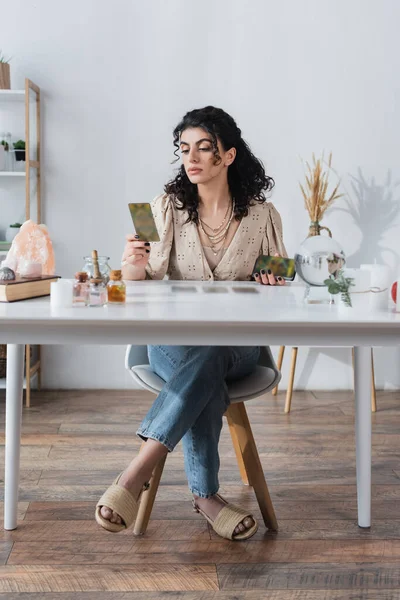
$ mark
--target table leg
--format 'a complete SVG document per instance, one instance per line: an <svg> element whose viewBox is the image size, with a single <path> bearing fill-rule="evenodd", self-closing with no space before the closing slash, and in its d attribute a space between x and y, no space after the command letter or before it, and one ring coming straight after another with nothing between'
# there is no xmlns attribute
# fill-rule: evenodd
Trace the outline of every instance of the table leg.
<svg viewBox="0 0 400 600"><path fill-rule="evenodd" d="M21 429L23 386L24 356L25 346L21 344L8 344L7 349L6 400L6 433L5 456L5 482L4 505L4 529L9 530L14 530L17 526L18 495L19 483L20 461L20 447Z"/></svg>
<svg viewBox="0 0 400 600"><path fill-rule="evenodd" d="M366 528L371 526L371 405L371 348L367 347L355 347L354 357L355 379L355 419L356 453L357 487L358 515L358 526Z"/></svg>

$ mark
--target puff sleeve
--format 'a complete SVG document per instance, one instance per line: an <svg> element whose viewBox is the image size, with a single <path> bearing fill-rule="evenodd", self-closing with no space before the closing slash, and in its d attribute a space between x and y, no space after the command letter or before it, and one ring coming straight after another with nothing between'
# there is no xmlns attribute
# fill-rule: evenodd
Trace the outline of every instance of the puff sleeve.
<svg viewBox="0 0 400 600"><path fill-rule="evenodd" d="M151 244L151 249L150 258L146 268L146 278L159 280L164 278L168 270L171 250L173 242L173 210L171 200L168 195L164 194L155 198L151 203L151 207L158 232L160 238L160 242L155 242Z"/></svg>
<svg viewBox="0 0 400 600"><path fill-rule="evenodd" d="M274 256L272 255L278 254L283 257L287 257L287 253L283 241L283 234L282 221L279 213L271 202L266 204L268 212L266 223L265 235L262 244L262 251L263 255Z"/></svg>

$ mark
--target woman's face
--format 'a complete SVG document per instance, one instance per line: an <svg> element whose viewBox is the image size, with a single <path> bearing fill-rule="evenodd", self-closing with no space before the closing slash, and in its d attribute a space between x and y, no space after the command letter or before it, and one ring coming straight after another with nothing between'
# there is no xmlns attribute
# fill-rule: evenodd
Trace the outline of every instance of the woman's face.
<svg viewBox="0 0 400 600"><path fill-rule="evenodd" d="M200 128L190 128L184 130L181 135L180 144L180 148L182 156L182 161L187 175L191 183L196 184L204 184L209 182L215 178L221 176L223 172L227 173L227 168L234 161L236 154L235 148L224 151L219 139L217 139L218 151L221 160L215 165L216 159L213 150L212 139L209 133Z"/></svg>

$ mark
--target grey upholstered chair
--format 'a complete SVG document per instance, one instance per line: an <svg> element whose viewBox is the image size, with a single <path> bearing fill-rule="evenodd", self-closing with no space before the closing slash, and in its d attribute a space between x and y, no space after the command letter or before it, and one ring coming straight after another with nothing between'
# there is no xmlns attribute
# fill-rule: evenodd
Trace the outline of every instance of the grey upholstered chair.
<svg viewBox="0 0 400 600"><path fill-rule="evenodd" d="M231 402L225 414L227 419L243 483L253 487L265 525L270 529L277 530L277 521L272 503L245 407L243 402L262 395L271 390L279 383L281 375L275 363L269 347L261 347L259 363L254 372L250 375L228 384L228 390ZM136 382L143 388L155 394L159 393L165 382L153 372L148 362L147 347L130 345L127 349L125 359L125 366ZM136 535L144 534L147 528L166 458L158 464L153 473L149 489L143 493L134 529Z"/></svg>

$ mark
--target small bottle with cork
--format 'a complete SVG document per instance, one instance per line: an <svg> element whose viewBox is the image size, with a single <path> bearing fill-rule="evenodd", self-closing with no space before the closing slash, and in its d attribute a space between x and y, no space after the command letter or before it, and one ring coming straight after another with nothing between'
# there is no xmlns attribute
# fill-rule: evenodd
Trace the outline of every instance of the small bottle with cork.
<svg viewBox="0 0 400 600"><path fill-rule="evenodd" d="M107 301L107 292L106 285L102 276L99 269L98 255L97 250L92 250L92 259L93 263L94 275L90 280L89 297L89 306L93 307L96 306L102 306L106 305Z"/></svg>
<svg viewBox="0 0 400 600"><path fill-rule="evenodd" d="M85 272L77 272L75 275L75 281L73 287L73 307L84 307L89 305L89 298L90 285L88 281L88 274Z"/></svg>
<svg viewBox="0 0 400 600"><path fill-rule="evenodd" d="M107 285L107 293L108 303L115 304L121 304L125 303L126 299L126 285L122 279L122 274L121 270L111 270L110 275L110 280Z"/></svg>

